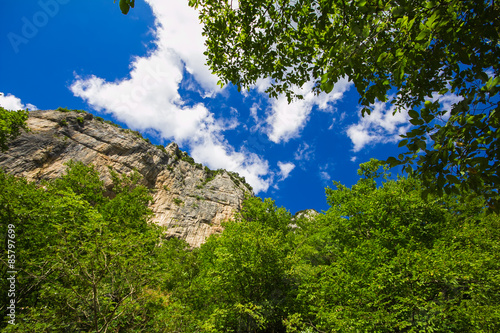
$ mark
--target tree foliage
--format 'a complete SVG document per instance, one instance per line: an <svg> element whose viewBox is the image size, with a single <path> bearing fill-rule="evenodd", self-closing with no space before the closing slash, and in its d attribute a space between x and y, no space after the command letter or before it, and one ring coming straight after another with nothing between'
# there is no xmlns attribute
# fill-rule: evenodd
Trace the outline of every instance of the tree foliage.
<svg viewBox="0 0 500 333"><path fill-rule="evenodd" d="M458 204L455 197L435 198L425 201L421 197L422 186L418 180L402 178L388 181L378 188L371 172L350 189L336 182L336 189L327 189L327 198L331 208L313 221L307 221L301 225L300 267L299 271L300 281L298 297L308 311L302 312L302 328L311 323L317 331L346 332L367 331L375 332L493 332L499 329L500 299L496 295L500 287L496 274L500 236L498 229L500 221L497 215L484 216L484 201L476 198L466 206ZM372 161L365 164L365 170L372 170L376 163Z"/></svg>
<svg viewBox="0 0 500 333"><path fill-rule="evenodd" d="M344 77L352 81L361 96L362 114L369 113L375 100L396 104L396 112L408 111L414 128L406 134L400 145L407 147L407 152L389 160L392 165L403 164L408 171L414 168L431 192L446 193L472 190L487 196L491 208L498 211L499 166L500 80L500 7L496 1L448 0L441 1L403 0L382 1L376 0L341 1L337 0L245 0L237 1L215 0L189 0L190 5L199 9L207 45L208 66L221 78L220 85L232 83L241 88L251 87L260 78L271 78L271 86L267 91L272 98L285 93L290 100L295 96L294 89L312 81L314 92L330 92L337 81ZM447 110L440 103L440 98L450 94L458 96L460 101Z"/></svg>
<svg viewBox="0 0 500 333"><path fill-rule="evenodd" d="M246 198L240 213L232 220L224 223L224 232L210 237L199 249L188 249L185 241L162 239L163 229L148 222L151 213L147 205L151 199L148 190L138 184L138 174L120 175L113 173L114 188L106 191L95 168L74 162L69 163L67 171L60 179L40 184L31 183L0 172L0 236L6 245L8 224L15 225L16 253L16 325L1 324L2 332L300 332L499 332L500 326L500 219L496 213L486 215L484 198L470 195L466 204L454 194L438 197L430 194L427 200L422 199L422 182L412 178L391 178L383 162L371 160L360 165L358 183L349 188L338 182L326 190L329 210L315 216L296 218L269 199ZM6 246L1 251L0 290L2 299L6 299L8 262ZM3 318L6 313L6 302L1 302L0 309Z"/></svg>
<svg viewBox="0 0 500 333"><path fill-rule="evenodd" d="M29 129L26 123L28 116L28 110L9 111L1 107L0 108L0 152L5 152L8 148L8 142L16 137L20 134L21 129L28 131Z"/></svg>
<svg viewBox="0 0 500 333"><path fill-rule="evenodd" d="M277 208L272 200L268 199L262 201L258 198L250 198L245 201L241 215L234 221L226 223L223 234L209 239L202 247L199 255L200 271L195 281L196 291L201 297L195 299L192 307L200 311L200 329L205 332L242 332L283 331L282 318L286 315L293 293L293 279L288 271L290 264L288 256L290 249L287 238L291 216L286 210Z"/></svg>
<svg viewBox="0 0 500 333"><path fill-rule="evenodd" d="M43 184L43 188L0 172L1 236L7 243L7 225L14 225L16 233L16 306L17 310L16 325L8 325L4 330L20 332L79 331L97 332L129 330L140 331L150 327L150 321L154 314L150 311L163 303L153 283L156 279L159 265L154 258L158 256L161 228L147 222L151 214L147 205L151 198L147 189L135 183L128 187L121 187L112 199L105 196L106 191L94 167L70 161L66 174L60 179ZM2 298L6 299L6 279L7 271L6 252L2 251ZM0 308L3 318L6 312L6 304L2 303ZM130 178L125 175L118 178L123 182L130 182Z"/></svg>

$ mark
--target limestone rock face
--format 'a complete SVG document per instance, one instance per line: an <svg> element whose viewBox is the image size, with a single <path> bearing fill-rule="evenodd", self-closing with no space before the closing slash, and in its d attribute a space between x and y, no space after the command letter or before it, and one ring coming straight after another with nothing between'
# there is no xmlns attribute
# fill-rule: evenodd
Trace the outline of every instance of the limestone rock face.
<svg viewBox="0 0 500 333"><path fill-rule="evenodd" d="M303 219L312 219L318 215L320 214L314 209L306 209L304 210L298 211L293 217L292 219L294 220Z"/></svg>
<svg viewBox="0 0 500 333"><path fill-rule="evenodd" d="M31 132L23 134L11 142L9 150L0 155L0 166L8 173L35 181L60 177L66 168L65 163L72 160L95 165L107 187L111 187L111 178L108 166L120 174L129 173L136 169L143 177L142 184L153 190L153 201L150 206L154 213L153 222L168 227L166 236L184 239L193 247L198 247L212 234L222 231L221 222L231 218L240 208L246 192L251 193L251 188L247 185L235 174L224 170L212 171L197 164L184 152L180 151L176 143L172 143L163 149L153 145L141 137L139 133L126 129L122 129L88 113L49 111L31 111L28 122Z"/></svg>
<svg viewBox="0 0 500 333"><path fill-rule="evenodd" d="M296 212L295 215L292 217L291 221L292 223L288 225L293 229L300 227L297 225L298 221L305 220L311 220L315 218L315 217L320 214L314 209L307 209Z"/></svg>

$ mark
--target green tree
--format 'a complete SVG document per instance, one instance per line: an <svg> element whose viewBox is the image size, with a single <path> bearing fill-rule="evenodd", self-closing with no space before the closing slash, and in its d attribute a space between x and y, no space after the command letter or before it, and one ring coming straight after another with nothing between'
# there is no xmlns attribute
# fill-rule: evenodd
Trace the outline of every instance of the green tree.
<svg viewBox="0 0 500 333"><path fill-rule="evenodd" d="M292 88L313 81L314 92L330 92L337 81L344 77L352 81L361 96L362 114L369 113L375 100L394 103L399 111L408 109L414 128L406 134L399 145L407 147L407 152L389 160L392 165L403 164L410 171L413 167L431 191L445 193L473 190L489 198L491 209L500 210L498 199L500 155L499 139L500 43L500 6L496 1L454 0L434 1L412 0L394 0L390 1L368 0L343 1L337 0L251 0L231 1L209 0L190 0L188 4L200 10L200 18L204 26L209 67L221 78L220 85L231 83L247 89L260 78L271 78L271 86L267 91L271 97L284 93L291 100L295 95ZM445 94L455 94L462 100L453 105L449 113L440 106L439 97Z"/></svg>
<svg viewBox="0 0 500 333"><path fill-rule="evenodd" d="M162 229L154 224L147 223L151 214L147 203L152 199L147 189L137 184L138 178L114 175L116 191L109 197L105 196L106 191L94 167L70 161L68 169L61 179L45 183L40 187L23 179L17 179L0 171L0 235L6 245L8 225L14 225L16 237L16 324L3 327L4 331L28 332L73 331L101 332L110 331L146 331L165 326L164 319L159 315L165 312L168 304L166 295L161 289L158 282L165 266L158 260ZM5 246L2 251L2 281L2 298L6 298L7 255ZM7 311L3 302L0 308L3 318Z"/></svg>
<svg viewBox="0 0 500 333"><path fill-rule="evenodd" d="M5 152L8 148L8 142L16 137L20 134L21 129L28 131L30 131L26 123L28 116L28 110L9 111L1 107L0 108L0 152Z"/></svg>
<svg viewBox="0 0 500 333"><path fill-rule="evenodd" d="M199 329L204 332L283 332L283 322L292 298L293 282L288 271L289 266L288 255L291 249L288 245L289 227L291 216L286 210L276 207L271 199L248 198L245 202L240 216L233 221L226 223L224 232L220 235L210 237L200 250L199 257L199 273L194 281L190 294L191 307L198 313Z"/></svg>
<svg viewBox="0 0 500 333"><path fill-rule="evenodd" d="M497 332L500 328L500 281L497 276L500 240L500 220L497 214L484 215L484 201L476 198L464 206L453 197L437 198L431 196L427 202L421 198L422 186L418 180L407 178L388 180L378 188L375 181L377 161L371 161L361 166L364 178L350 189L335 181L336 189L327 189L327 199L332 208L312 220L304 220L299 225L297 243L298 262L295 267L299 289L297 298L301 304L293 327L300 329L313 328L318 331L345 332Z"/></svg>

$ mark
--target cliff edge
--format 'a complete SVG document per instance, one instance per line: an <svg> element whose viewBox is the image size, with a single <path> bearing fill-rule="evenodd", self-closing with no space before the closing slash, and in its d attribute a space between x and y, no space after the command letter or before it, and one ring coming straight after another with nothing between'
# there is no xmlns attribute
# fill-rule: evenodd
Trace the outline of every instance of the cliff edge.
<svg viewBox="0 0 500 333"><path fill-rule="evenodd" d="M198 247L212 234L222 231L221 222L231 218L240 209L246 193L252 193L251 187L235 173L222 170L213 171L197 163L185 152L181 151L175 142L165 147L153 145L139 133L128 129L124 129L89 113L62 110L31 111L27 123L32 132L24 133L9 143L9 151L0 155L0 167L10 174L26 177L29 181L37 181L59 177L64 173L66 161L72 160L95 165L107 187L111 186L111 179L109 167L121 174L126 174L137 170L143 177L142 184L153 190L153 201L150 206L154 213L153 222L167 227L167 236L183 239L193 247Z"/></svg>

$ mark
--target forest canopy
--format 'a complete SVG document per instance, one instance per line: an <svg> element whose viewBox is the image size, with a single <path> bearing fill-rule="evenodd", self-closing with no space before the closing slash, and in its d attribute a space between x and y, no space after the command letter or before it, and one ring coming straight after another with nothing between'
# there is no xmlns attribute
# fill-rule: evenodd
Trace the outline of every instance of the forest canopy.
<svg viewBox="0 0 500 333"><path fill-rule="evenodd" d="M0 172L0 234L6 245L8 229L14 226L16 235L17 302L16 325L8 325L6 303L0 306L3 319L2 332L51 332L55 331L118 332L398 332L496 332L500 330L500 220L496 214L485 215L485 201L477 196L464 205L453 195L423 199L421 181L410 178L392 178L387 174L379 161L373 160L361 165L359 182L349 189L337 181L326 192L329 210L312 217L294 218L285 208L278 208L272 200L249 197L234 220L226 221L224 233L210 237L200 248L191 249L182 241L164 238L162 228L148 222L151 214L147 204L151 199L148 189L138 184L138 176L115 175L113 195L106 191L95 168L72 161L62 178L38 185ZM7 248L2 249L1 296L5 300L8 280Z"/></svg>

